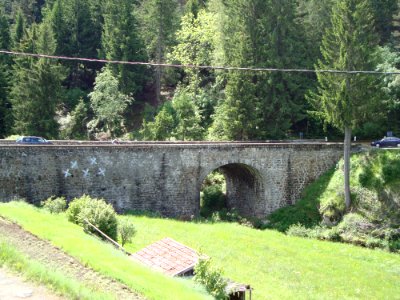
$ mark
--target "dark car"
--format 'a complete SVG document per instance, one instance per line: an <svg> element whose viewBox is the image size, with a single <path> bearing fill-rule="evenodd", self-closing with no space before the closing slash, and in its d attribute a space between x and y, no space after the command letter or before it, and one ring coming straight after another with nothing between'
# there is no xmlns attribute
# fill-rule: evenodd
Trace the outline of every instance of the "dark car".
<svg viewBox="0 0 400 300"><path fill-rule="evenodd" d="M371 142L371 146L378 147L376 148L383 147L399 147L400 149L400 138L394 137L386 137L380 140Z"/></svg>
<svg viewBox="0 0 400 300"><path fill-rule="evenodd" d="M16 143L21 144L52 144L51 142L41 137L29 136L25 136L23 137L19 137L16 141Z"/></svg>

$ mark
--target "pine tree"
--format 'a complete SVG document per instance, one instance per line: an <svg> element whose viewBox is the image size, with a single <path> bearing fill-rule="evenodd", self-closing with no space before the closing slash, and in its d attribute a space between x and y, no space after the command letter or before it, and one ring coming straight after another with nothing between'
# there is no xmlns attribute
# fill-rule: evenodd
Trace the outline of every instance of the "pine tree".
<svg viewBox="0 0 400 300"><path fill-rule="evenodd" d="M16 47L23 37L25 32L26 23L25 18L22 11L20 10L19 10L16 17L16 22L14 26L13 37L13 42L15 47Z"/></svg>
<svg viewBox="0 0 400 300"><path fill-rule="evenodd" d="M305 48L302 42L303 33L301 25L295 22L295 0L278 1L250 0L235 0L228 2L220 2L216 7L223 11L217 12L222 22L222 30L221 39L222 49L220 57L225 65L240 67L263 67L288 68L303 67L305 62ZM211 132L219 132L221 128L236 128L241 131L225 133L229 138L252 139L277 138L285 137L293 124L303 118L304 102L304 95L307 84L303 77L291 74L243 73L230 72L227 76L226 99L229 103L218 109L220 117L227 123L226 127L218 126L218 130L211 130ZM230 113L223 114L224 106L228 109ZM235 109L240 116L234 116ZM238 126L231 126L237 122Z"/></svg>
<svg viewBox="0 0 400 300"><path fill-rule="evenodd" d="M14 80L12 86L11 95L13 114L15 122L13 129L15 133L29 135L40 135L49 138L56 138L58 135L58 124L55 118L57 106L60 102L60 98L61 82L63 78L63 70L58 63L45 58L37 59L21 57L17 59L14 67L13 76ZM41 24L39 30L35 24L20 42L21 51L35 53L40 53L52 55L56 49L56 45L53 33L49 24L45 22Z"/></svg>
<svg viewBox="0 0 400 300"><path fill-rule="evenodd" d="M321 112L327 121L345 132L344 149L345 202L347 210L351 205L349 176L350 172L350 153L352 129L363 121L368 115L370 118L379 102L380 94L380 79L369 75L342 75L323 73L318 73L318 92L312 95L317 109ZM316 69L333 69L350 71L361 70L373 70L377 67L374 56L378 40L374 31L372 14L367 0L338 0L333 11L331 26L324 35L321 50L323 58L317 64Z"/></svg>
<svg viewBox="0 0 400 300"><path fill-rule="evenodd" d="M399 11L399 6L400 2L397 0L369 0L370 5L374 19L375 26L381 45L383 45L389 42L391 38L391 36L393 25L393 21L394 17Z"/></svg>
<svg viewBox="0 0 400 300"><path fill-rule="evenodd" d="M101 45L101 24L94 20L90 8L88 1L70 0L56 0L52 7L51 11L46 17L46 21L51 23L57 43L56 55L90 58L97 58L99 49ZM79 88L85 90L91 89L94 82L96 71L102 67L95 63L87 63L83 64L75 62L63 62L61 63L69 69L68 84L68 88Z"/></svg>
<svg viewBox="0 0 400 300"><path fill-rule="evenodd" d="M164 63L166 54L168 49L174 42L173 35L176 30L178 24L176 20L178 19L176 0L145 0L141 2L140 12L139 16L140 16L143 40L144 40L147 46L147 52L150 59L157 63ZM157 103L160 103L161 89L161 83L163 75L161 67L155 67L155 79Z"/></svg>
<svg viewBox="0 0 400 300"><path fill-rule="evenodd" d="M146 61L145 48L139 36L139 30L138 23L134 14L134 6L131 0L106 0L104 12L104 23L102 41L102 50L105 57L110 60L139 61ZM145 76L145 69L141 66L117 65L112 65L111 68L114 74L119 80L121 92L125 94L134 94L140 91L144 82Z"/></svg>
<svg viewBox="0 0 400 300"><path fill-rule="evenodd" d="M11 105L9 101L9 93L10 77L9 70L11 65L11 61L10 56L0 55L0 138L4 138L9 133L12 121L12 117L10 111ZM11 42L10 29L8 22L4 14L0 11L0 49L9 50L11 46Z"/></svg>

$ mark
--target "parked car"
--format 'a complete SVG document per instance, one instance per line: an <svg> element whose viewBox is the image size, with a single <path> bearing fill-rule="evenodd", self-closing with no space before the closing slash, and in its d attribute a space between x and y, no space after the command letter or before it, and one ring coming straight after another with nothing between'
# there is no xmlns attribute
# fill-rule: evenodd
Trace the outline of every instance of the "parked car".
<svg viewBox="0 0 400 300"><path fill-rule="evenodd" d="M22 136L24 137L19 137L16 141L16 143L21 144L52 144L51 142L41 137L31 136Z"/></svg>
<svg viewBox="0 0 400 300"><path fill-rule="evenodd" d="M400 149L400 138L394 137L384 137L383 139L376 141L371 142L371 146L378 147L376 148L385 147L399 147Z"/></svg>

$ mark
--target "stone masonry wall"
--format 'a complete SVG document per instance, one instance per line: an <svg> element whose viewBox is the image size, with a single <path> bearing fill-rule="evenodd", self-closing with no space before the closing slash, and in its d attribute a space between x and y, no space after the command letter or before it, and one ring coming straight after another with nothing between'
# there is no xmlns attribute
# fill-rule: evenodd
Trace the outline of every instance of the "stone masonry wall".
<svg viewBox="0 0 400 300"><path fill-rule="evenodd" d="M106 199L119 211L130 210L142 210L157 211L168 216L188 218L199 213L200 187L205 177L214 170L220 168L227 178L229 205L238 208L242 214L252 216L264 216L281 207L295 203L305 186L336 164L342 154L342 146L338 144L226 144L216 144L198 143L196 144L166 144L92 145L48 145L44 146L0 145L0 201L9 201L16 198L24 198L33 203L37 203L51 196L66 196L68 200L85 194Z"/></svg>

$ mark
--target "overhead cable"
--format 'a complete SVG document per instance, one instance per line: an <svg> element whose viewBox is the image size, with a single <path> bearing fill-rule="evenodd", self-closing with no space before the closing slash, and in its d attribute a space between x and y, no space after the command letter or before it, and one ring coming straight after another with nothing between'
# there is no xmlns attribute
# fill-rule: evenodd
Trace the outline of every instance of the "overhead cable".
<svg viewBox="0 0 400 300"><path fill-rule="evenodd" d="M359 70L351 71L347 70L313 69L281 68L265 68L243 67L215 66L184 64L177 64L157 63L149 62L127 61L115 60L99 59L75 57L40 54L20 52L3 50L0 50L0 54L3 54L17 56L21 56L62 60L86 62L90 62L108 64L134 65L139 66L163 67L174 68L206 69L214 70L237 71L266 72L298 73L321 73L344 74L351 74L358 75L356 74L379 75L400 75L400 71L393 71L389 72L381 71L365 71Z"/></svg>

